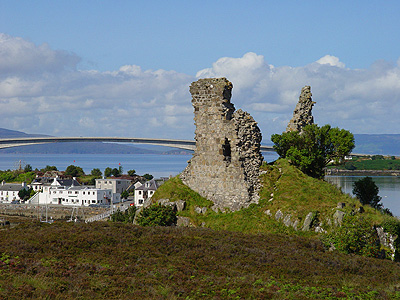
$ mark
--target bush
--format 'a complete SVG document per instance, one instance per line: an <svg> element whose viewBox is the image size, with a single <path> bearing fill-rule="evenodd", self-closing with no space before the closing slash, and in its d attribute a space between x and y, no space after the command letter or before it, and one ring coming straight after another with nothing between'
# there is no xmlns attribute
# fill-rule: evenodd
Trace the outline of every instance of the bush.
<svg viewBox="0 0 400 300"><path fill-rule="evenodd" d="M138 224L142 226L170 226L176 224L177 219L175 211L169 206L162 206L158 204L154 204L149 207L143 209L139 215L137 219Z"/></svg>
<svg viewBox="0 0 400 300"><path fill-rule="evenodd" d="M342 226L338 227L332 232L325 237L325 243L329 246L334 246L338 251L350 254L350 253L370 257L378 257L380 249L379 241L377 233L375 229L369 221L360 216L345 215L343 219Z"/></svg>
<svg viewBox="0 0 400 300"><path fill-rule="evenodd" d="M122 212L118 209L116 212L111 215L111 221L114 222L133 223L136 211L136 207L134 206L130 206L128 209L123 212Z"/></svg>

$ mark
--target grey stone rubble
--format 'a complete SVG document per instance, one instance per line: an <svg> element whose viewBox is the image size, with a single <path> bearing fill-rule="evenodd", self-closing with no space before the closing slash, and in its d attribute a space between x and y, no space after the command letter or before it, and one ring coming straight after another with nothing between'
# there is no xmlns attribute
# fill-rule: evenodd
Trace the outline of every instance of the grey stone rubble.
<svg viewBox="0 0 400 300"><path fill-rule="evenodd" d="M311 227L313 220L314 213L313 212L309 212L306 217L303 224L302 229L304 231L309 231Z"/></svg>
<svg viewBox="0 0 400 300"><path fill-rule="evenodd" d="M384 233L384 229L381 227L377 227L376 230L379 238L380 244L384 246L385 248L389 249L389 253L388 253L392 260L395 260L396 250L395 245L395 241L398 237L385 232Z"/></svg>
<svg viewBox="0 0 400 300"><path fill-rule="evenodd" d="M334 221L334 225L337 226L341 226L345 213L343 212L344 211L336 210L333 216Z"/></svg>
<svg viewBox="0 0 400 300"><path fill-rule="evenodd" d="M193 225L191 223L189 218L180 216L177 216L177 224L175 224L179 227L193 227Z"/></svg>
<svg viewBox="0 0 400 300"><path fill-rule="evenodd" d="M261 187L259 176L263 158L260 151L261 133L257 124L249 114L239 109L235 111L234 105L230 102L233 85L225 78L209 78L199 80L191 84L190 89L194 111L194 117L196 128L195 134L196 148L192 158L180 176L181 180L189 187L214 203L213 210L223 212L227 209L233 211L246 207L253 203L258 203L259 198L258 192Z"/></svg>
<svg viewBox="0 0 400 300"><path fill-rule="evenodd" d="M306 86L302 88L299 100L294 110L292 119L290 120L285 132L294 131L302 132L302 129L304 126L314 124L314 120L312 114L312 107L316 103L312 101L311 86Z"/></svg>

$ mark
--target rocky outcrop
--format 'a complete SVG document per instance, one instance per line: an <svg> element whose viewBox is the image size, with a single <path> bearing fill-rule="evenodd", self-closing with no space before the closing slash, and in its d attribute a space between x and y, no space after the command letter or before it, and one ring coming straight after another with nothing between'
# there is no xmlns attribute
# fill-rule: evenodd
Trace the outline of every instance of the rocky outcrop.
<svg viewBox="0 0 400 300"><path fill-rule="evenodd" d="M196 130L195 134L196 148L192 158L180 176L181 180L188 186L202 196L214 202L213 211L223 211L227 208L233 212L254 203L258 203L258 192L261 186L259 179L259 169L263 159L260 151L261 133L257 124L249 114L241 110L235 111L234 105L230 102L233 85L225 77L224 78L201 79L191 84L190 89L194 110Z"/></svg>
<svg viewBox="0 0 400 300"><path fill-rule="evenodd" d="M314 124L312 113L312 107L316 103L312 101L311 86L306 86L302 88L298 103L297 104L293 113L293 117L288 124L286 131L287 132L291 131L295 131L302 132L302 129L304 126Z"/></svg>

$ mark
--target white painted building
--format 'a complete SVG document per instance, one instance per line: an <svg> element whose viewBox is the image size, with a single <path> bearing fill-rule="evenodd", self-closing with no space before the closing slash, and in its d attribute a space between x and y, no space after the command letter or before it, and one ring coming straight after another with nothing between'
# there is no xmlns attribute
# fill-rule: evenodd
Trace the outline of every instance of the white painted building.
<svg viewBox="0 0 400 300"><path fill-rule="evenodd" d="M34 203L45 204L56 204L74 206L104 205L108 205L112 203L116 203L120 202L120 193L114 193L109 189L99 189L91 187L83 186L73 186L69 187L61 186L53 186L49 188L38 193L37 196L33 200Z"/></svg>
<svg viewBox="0 0 400 300"><path fill-rule="evenodd" d="M137 187L135 187L135 195L134 200L135 206L142 206L145 200L152 197L155 192L159 186L159 185L156 180L152 179L152 180L147 181L143 184Z"/></svg>
<svg viewBox="0 0 400 300"><path fill-rule="evenodd" d="M48 191L50 187L61 186L67 187L76 186L80 186L80 183L75 179L77 178L67 179L63 179L57 176L55 177L37 177L33 180L29 186L30 187L36 192L39 191Z"/></svg>
<svg viewBox="0 0 400 300"><path fill-rule="evenodd" d="M20 190L24 189L28 189L28 188L25 182L16 184L14 183L6 183L3 181L0 186L0 203L10 203L13 201L19 201L21 200L18 194Z"/></svg>

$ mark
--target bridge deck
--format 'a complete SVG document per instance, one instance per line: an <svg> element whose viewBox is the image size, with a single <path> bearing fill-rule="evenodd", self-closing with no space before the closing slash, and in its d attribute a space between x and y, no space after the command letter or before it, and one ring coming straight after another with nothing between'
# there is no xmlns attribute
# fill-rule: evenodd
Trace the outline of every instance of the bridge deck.
<svg viewBox="0 0 400 300"><path fill-rule="evenodd" d="M176 148L188 150L195 150L195 141L191 140L165 139L137 138L106 137L29 137L27 138L12 138L0 139L0 149L5 148L17 147L26 145L43 144L48 143L71 142L103 142L126 143L130 143L147 144L171 147ZM273 146L261 146L261 151L274 151Z"/></svg>

